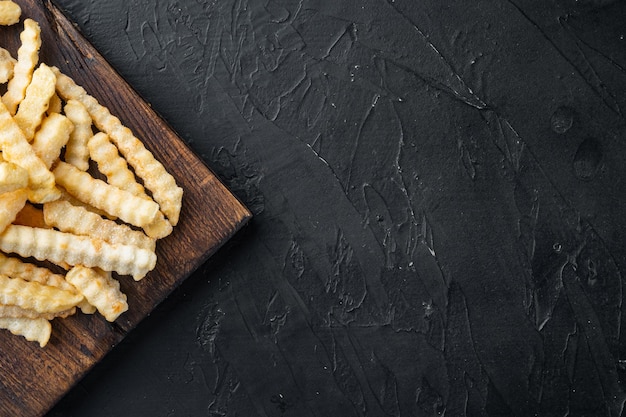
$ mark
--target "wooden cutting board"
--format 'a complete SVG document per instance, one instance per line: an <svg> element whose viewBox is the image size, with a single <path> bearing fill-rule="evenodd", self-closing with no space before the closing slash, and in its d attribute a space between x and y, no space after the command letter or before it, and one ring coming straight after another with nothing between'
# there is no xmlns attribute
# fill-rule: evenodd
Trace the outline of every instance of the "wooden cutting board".
<svg viewBox="0 0 626 417"><path fill-rule="evenodd" d="M42 44L40 61L58 67L94 96L135 133L165 166L184 190L183 205L180 221L172 234L158 243L156 268L138 283L127 277L120 277L122 290L128 295L129 310L113 324L107 322L99 315L88 316L78 313L70 318L53 320L53 333L49 344L44 348L6 331L0 331L0 416L36 416L45 414L78 380L144 318L177 286L250 219L250 213L152 109L125 82L81 35L74 26L49 0L15 0L22 8L22 22L10 27L0 27L0 44L15 55L24 18L29 17L37 21L42 28Z"/></svg>

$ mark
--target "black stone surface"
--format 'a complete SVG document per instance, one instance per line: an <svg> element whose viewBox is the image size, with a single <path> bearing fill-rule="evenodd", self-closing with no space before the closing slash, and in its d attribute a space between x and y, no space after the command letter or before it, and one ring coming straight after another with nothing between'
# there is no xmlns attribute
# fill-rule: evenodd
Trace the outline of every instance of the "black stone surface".
<svg viewBox="0 0 626 417"><path fill-rule="evenodd" d="M624 293L626 256L626 1L603 0L420 0L178 0L101 1L56 0L97 48L256 214L252 223L185 283L81 381L47 416L92 416L620 416L626 399L626 347Z"/></svg>

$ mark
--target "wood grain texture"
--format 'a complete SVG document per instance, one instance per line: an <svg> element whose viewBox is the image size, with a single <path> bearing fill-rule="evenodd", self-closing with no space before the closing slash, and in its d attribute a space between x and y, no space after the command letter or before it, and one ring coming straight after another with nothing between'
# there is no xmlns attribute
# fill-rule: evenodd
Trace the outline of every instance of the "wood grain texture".
<svg viewBox="0 0 626 417"><path fill-rule="evenodd" d="M179 223L172 234L157 244L158 261L155 269L139 282L135 282L129 277L120 277L122 290L128 295L130 310L111 325L98 315L86 316L81 314L53 322L53 334L49 344L44 349L4 331L0 332L0 344L3 353L0 358L0 416L41 416L57 401L96 363L151 311L163 299L248 221L251 214L224 186L214 174L110 66L50 1L23 0L18 2L22 8L22 20L29 17L39 22L42 30L42 47L40 60L50 65L55 65L72 77L134 132L166 167L184 190L183 207ZM1 44L15 55L19 42L20 24L0 29Z"/></svg>

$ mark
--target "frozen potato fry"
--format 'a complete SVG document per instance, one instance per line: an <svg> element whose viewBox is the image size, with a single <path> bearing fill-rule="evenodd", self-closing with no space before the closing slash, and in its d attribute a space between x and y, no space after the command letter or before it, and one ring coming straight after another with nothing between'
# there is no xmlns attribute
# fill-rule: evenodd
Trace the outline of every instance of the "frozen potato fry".
<svg viewBox="0 0 626 417"><path fill-rule="evenodd" d="M50 99L47 111L48 114L53 113L60 113L63 111L63 107L62 102L60 98L56 92L55 92Z"/></svg>
<svg viewBox="0 0 626 417"><path fill-rule="evenodd" d="M173 227L169 221L165 218L162 212L159 212L156 219L151 223L142 227L146 235L154 239L161 239L167 236L172 233Z"/></svg>
<svg viewBox="0 0 626 417"><path fill-rule="evenodd" d="M6 253L15 253L23 257L33 257L38 260L46 260L57 263L65 262L71 265L83 265L89 267L97 267L106 271L114 271L121 275L130 275L136 280L140 280L156 266L156 254L151 251L130 245L113 245L102 240L86 236L81 236L49 229L45 229L16 225L9 225L0 236L0 250Z"/></svg>
<svg viewBox="0 0 626 417"><path fill-rule="evenodd" d="M116 320L122 313L128 310L127 297L120 290L119 282L111 277L110 273L78 265L68 272L66 276L66 280L77 288L80 293L85 297L90 304L96 307L98 311L104 316L107 321L112 322Z"/></svg>
<svg viewBox="0 0 626 417"><path fill-rule="evenodd" d="M67 201L68 202L75 206L79 206L84 208L89 211L97 214L110 220L114 220L118 219L114 216L109 214L102 210L96 208L87 203L80 200L70 194L62 187L58 187L61 192L61 196L59 200Z"/></svg>
<svg viewBox="0 0 626 417"><path fill-rule="evenodd" d="M81 170L86 172L89 167L89 151L87 146L88 142L93 135L92 128L92 121L90 115L82 104L75 100L68 100L64 108L65 114L74 125L74 129L67 144L65 154L65 162L72 164Z"/></svg>
<svg viewBox="0 0 626 417"><path fill-rule="evenodd" d="M0 84L6 83L10 80L13 75L15 63L17 62L10 53L10 52L3 48L0 48Z"/></svg>
<svg viewBox="0 0 626 417"><path fill-rule="evenodd" d="M12 334L22 336L29 341L34 341L39 343L40 347L45 347L49 341L52 329L50 322L43 318L9 317L0 318L0 328L9 330Z"/></svg>
<svg viewBox="0 0 626 417"><path fill-rule="evenodd" d="M59 162L53 171L57 183L73 196L130 224L140 227L150 224L158 217L159 207L154 201L141 198L97 179L73 166L64 162Z"/></svg>
<svg viewBox="0 0 626 417"><path fill-rule="evenodd" d="M113 221L103 218L97 214L93 213L82 207L73 205L66 201L60 200L44 204L43 208L44 220L46 225L56 228L61 231L98 238L113 244L124 244L136 246L147 250L154 251L156 244L154 239L150 238L141 232L133 229L124 224L119 224Z"/></svg>
<svg viewBox="0 0 626 417"><path fill-rule="evenodd" d="M11 305L15 305L25 309L33 310L39 313L55 313L70 309L78 304L84 298L81 294L38 283L17 278L11 278L5 275L0 275L0 304Z"/></svg>
<svg viewBox="0 0 626 417"><path fill-rule="evenodd" d="M36 133L32 143L32 147L36 154L44 163L47 168L50 168L54 162L58 159L63 147L67 142L73 129L73 125L70 120L66 117L57 113L52 113L43 120L40 128Z"/></svg>
<svg viewBox="0 0 626 417"><path fill-rule="evenodd" d="M57 68L53 67L57 80L56 88L61 97L67 100L74 99L81 102L89 112L95 125L102 131L108 134L112 141L133 168L136 175L143 180L143 184L150 192L171 224L176 225L178 221L182 202L183 190L177 185L173 176L169 174L163 165L155 159L152 153L146 149L142 142L133 135L132 131L123 125L118 118L112 115L107 108L102 105L69 77L61 73Z"/></svg>
<svg viewBox="0 0 626 417"><path fill-rule="evenodd" d="M39 313L33 310L23 308L18 306L12 305L4 305L0 304L0 317L13 317L36 318L43 318L47 320L52 320L57 317L65 318L76 313L76 308L72 306L72 308L58 312L52 313Z"/></svg>
<svg viewBox="0 0 626 417"><path fill-rule="evenodd" d="M27 189L19 189L17 190L0 194L0 231L4 230L8 226L14 221L17 215L22 209L26 203L28 198L28 193Z"/></svg>
<svg viewBox="0 0 626 417"><path fill-rule="evenodd" d="M21 10L20 6L16 3L12 1L8 0L0 1L0 25L9 26L18 23L21 16Z"/></svg>
<svg viewBox="0 0 626 417"><path fill-rule="evenodd" d="M28 172L21 167L10 162L0 162L0 194L27 187L28 183Z"/></svg>
<svg viewBox="0 0 626 417"><path fill-rule="evenodd" d="M60 198L60 192L55 186L55 179L53 174L49 170L41 159L37 155L26 139L21 130L13 119L4 105L0 102L0 148L3 157L6 161L11 162L27 170L29 175L29 199L36 203L42 203Z"/></svg>
<svg viewBox="0 0 626 417"><path fill-rule="evenodd" d="M142 198L149 198L145 192L144 187L136 181L134 174L131 172L124 158L119 155L117 147L111 143L107 134L99 132L90 139L87 144L90 158L97 163L98 170L107 177L108 183Z"/></svg>
<svg viewBox="0 0 626 417"><path fill-rule="evenodd" d="M36 130L39 126L45 113L46 113L51 98L55 92L55 76L49 67L44 64L40 64L38 68L33 73L31 81L27 87L24 99L20 102L17 112L14 117L14 119L24 134L29 143L34 136Z"/></svg>
<svg viewBox="0 0 626 417"><path fill-rule="evenodd" d="M23 100L26 89L31 80L32 74L39 58L39 50L41 46L40 28L38 23L31 19L25 19L24 24L24 28L20 35L21 45L18 49L17 56L17 61L13 70L13 77L9 80L6 93L2 97L2 101L11 115L14 115L20 102Z"/></svg>
<svg viewBox="0 0 626 417"><path fill-rule="evenodd" d="M40 267L28 262L23 261L17 258L11 257L0 253L0 274L5 275L11 278L17 278L59 288L71 292L76 292L75 288L70 284L66 282L64 276L53 272L49 268Z"/></svg>

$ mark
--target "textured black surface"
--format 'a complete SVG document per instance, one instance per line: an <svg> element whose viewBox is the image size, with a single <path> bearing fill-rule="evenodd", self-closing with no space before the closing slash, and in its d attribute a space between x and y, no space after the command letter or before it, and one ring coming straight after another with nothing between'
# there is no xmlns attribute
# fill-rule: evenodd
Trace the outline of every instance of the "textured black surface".
<svg viewBox="0 0 626 417"><path fill-rule="evenodd" d="M620 416L626 397L626 344L623 284L626 265L626 2L605 0L508 0L504 1L404 0L249 0L111 1L57 0L93 44L256 214L251 224L174 293L50 412L48 416L440 416Z"/></svg>

